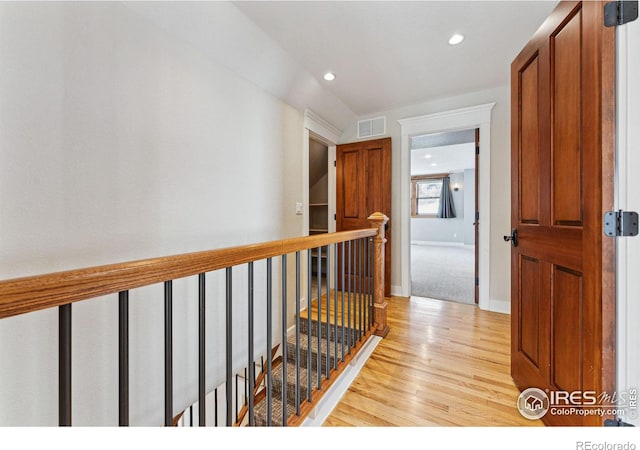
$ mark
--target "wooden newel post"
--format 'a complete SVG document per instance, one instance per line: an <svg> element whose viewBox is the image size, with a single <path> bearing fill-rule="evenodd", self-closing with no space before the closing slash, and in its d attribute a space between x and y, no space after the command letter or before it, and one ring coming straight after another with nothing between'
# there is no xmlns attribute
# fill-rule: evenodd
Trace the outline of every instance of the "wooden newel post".
<svg viewBox="0 0 640 450"><path fill-rule="evenodd" d="M385 338L389 331L387 321L387 303L384 296L385 286L385 244L387 241L385 237L385 226L389 220L387 216L379 212L369 215L368 219L372 227L377 229L378 232L374 239L374 321L377 325L374 334Z"/></svg>

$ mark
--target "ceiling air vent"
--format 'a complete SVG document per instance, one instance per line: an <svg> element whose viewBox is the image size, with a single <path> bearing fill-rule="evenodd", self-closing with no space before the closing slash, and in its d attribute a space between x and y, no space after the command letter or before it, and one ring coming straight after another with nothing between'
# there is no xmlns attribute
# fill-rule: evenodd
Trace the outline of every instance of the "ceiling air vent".
<svg viewBox="0 0 640 450"><path fill-rule="evenodd" d="M358 121L358 138L364 138L382 135L384 135L386 131L386 118L384 117L380 117Z"/></svg>

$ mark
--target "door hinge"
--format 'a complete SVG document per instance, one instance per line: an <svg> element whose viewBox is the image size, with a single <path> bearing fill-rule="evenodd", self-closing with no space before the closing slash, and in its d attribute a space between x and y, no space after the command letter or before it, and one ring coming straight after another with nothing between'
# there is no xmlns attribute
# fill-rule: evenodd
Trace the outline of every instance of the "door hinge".
<svg viewBox="0 0 640 450"><path fill-rule="evenodd" d="M480 217L479 211L476 211L475 214L475 220L478 221L479 221L479 217Z"/></svg>
<svg viewBox="0 0 640 450"><path fill-rule="evenodd" d="M334 167L337 167L337 163L335 159L334 162Z"/></svg>
<svg viewBox="0 0 640 450"><path fill-rule="evenodd" d="M608 27L613 27L625 24L635 20L638 18L638 0L632 1L613 1L605 4L604 11L604 24Z"/></svg>
<svg viewBox="0 0 640 450"><path fill-rule="evenodd" d="M627 236L634 236L638 235L638 212L626 211L618 210L620 211L608 211L604 217L604 234L610 237Z"/></svg>
<svg viewBox="0 0 640 450"><path fill-rule="evenodd" d="M337 220L337 216L338 215L334 214L334 220Z"/></svg>
<svg viewBox="0 0 640 450"><path fill-rule="evenodd" d="M479 286L479 279L477 276L475 279L475 286Z"/></svg>
<svg viewBox="0 0 640 450"><path fill-rule="evenodd" d="M480 147L478 146L475 147L476 155L479 155L480 151Z"/></svg>

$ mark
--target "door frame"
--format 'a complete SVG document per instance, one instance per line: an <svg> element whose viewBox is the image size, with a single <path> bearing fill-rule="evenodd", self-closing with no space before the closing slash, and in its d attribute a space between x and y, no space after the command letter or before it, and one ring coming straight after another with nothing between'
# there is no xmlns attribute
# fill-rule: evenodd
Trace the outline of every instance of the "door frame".
<svg viewBox="0 0 640 450"><path fill-rule="evenodd" d="M503 302L491 302L490 295L490 210L491 116L491 112L496 102L397 120L401 128L401 154L400 181L401 185L399 226L401 231L400 242L401 296L409 297L411 291L410 214L410 137L421 134L429 134L478 128L480 132L480 152L478 164L479 180L478 192L479 198L479 212L480 218L478 228L479 240L476 244L478 248L478 259L479 297L478 306L482 309L500 312L509 312L510 304Z"/></svg>
<svg viewBox="0 0 640 450"><path fill-rule="evenodd" d="M640 210L640 202L634 193L640 192L640 179L635 175L640 168L640 157L636 149L640 147L640 132L636 125L640 119L640 90L636 82L637 77L640 73L640 60L631 57L640 47L640 20L616 28L617 49L616 53L617 91L616 173L615 182L616 190L615 209L636 211ZM617 328L616 355L617 359L616 392L628 392L631 388L640 388L640 351L637 345L640 339L640 304L637 300L637 293L640 288L640 281L636 275L640 262L640 238L617 238L616 284L617 288L616 324ZM637 410L631 412L626 405L621 405L627 412L621 419L636 426L640 426L640 418ZM630 412L636 413L634 418Z"/></svg>
<svg viewBox="0 0 640 450"><path fill-rule="evenodd" d="M330 162L335 161L336 155L336 146L340 138L342 131L319 116L309 109L304 112L304 123L302 149L302 170L303 176L302 182L303 224L302 235L309 235L309 139L312 138L325 144L328 146L328 204L329 202L328 210L329 218L334 217L336 210L336 173L335 166ZM328 226L329 232L335 232L336 228L336 224L335 220L328 220Z"/></svg>

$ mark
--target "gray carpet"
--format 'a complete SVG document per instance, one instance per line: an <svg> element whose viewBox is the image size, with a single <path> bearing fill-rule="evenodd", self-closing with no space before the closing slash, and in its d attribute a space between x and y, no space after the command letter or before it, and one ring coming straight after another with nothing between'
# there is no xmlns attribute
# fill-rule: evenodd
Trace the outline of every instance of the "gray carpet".
<svg viewBox="0 0 640 450"><path fill-rule="evenodd" d="M474 293L474 247L432 245L424 244L412 244L411 249L411 295L471 304L475 304Z"/></svg>

